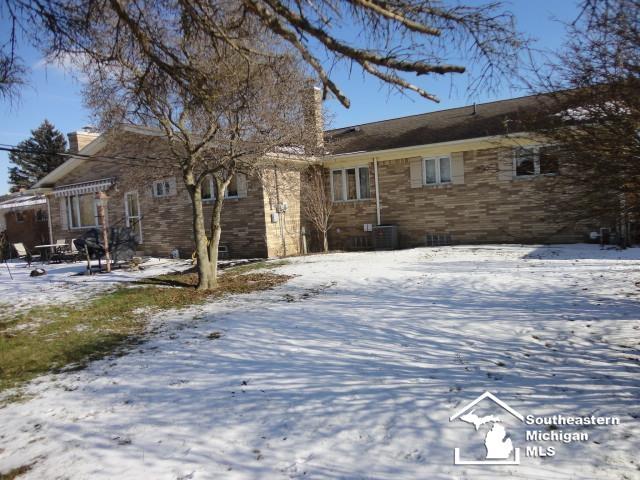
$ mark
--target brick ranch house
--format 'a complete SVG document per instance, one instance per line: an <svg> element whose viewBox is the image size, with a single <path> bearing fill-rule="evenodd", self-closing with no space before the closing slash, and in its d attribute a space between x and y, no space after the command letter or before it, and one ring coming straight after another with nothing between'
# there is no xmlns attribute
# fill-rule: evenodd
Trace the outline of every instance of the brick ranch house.
<svg viewBox="0 0 640 480"><path fill-rule="evenodd" d="M330 233L330 248L344 249L370 246L372 225L397 225L400 248L426 245L435 238L457 243L517 242L524 243L584 241L589 230L586 225L559 225L552 214L558 206L543 185L554 180L561 168L545 144L513 131L505 137L505 126L539 102L537 97L530 96L393 119L324 132L326 156L320 160L293 158L280 162L285 166L263 175L261 180L239 175L227 191L223 213L221 242L233 257L270 257L300 254L303 230L311 231L301 209L301 173L304 162L319 164L327 171L327 190L334 203L333 227ZM189 198L178 172L147 172L134 162L116 161L112 159L160 156L167 153L159 132L135 126L125 126L104 135L81 131L69 134L70 144L81 156L73 157L33 186L46 194L53 238L68 240L97 225L95 192L108 193L107 221L110 226L127 225L138 231L141 254L168 255L177 248L182 256L189 256L194 249ZM210 211L205 199L205 216Z"/></svg>
<svg viewBox="0 0 640 480"><path fill-rule="evenodd" d="M138 252L145 255L169 256L176 249L182 257L189 257L194 250L191 204L179 170L142 165L136 158L166 158L169 151L160 131L134 126L122 126L104 135L84 131L69 133L70 147L80 155L73 157L38 182L34 188L46 193L51 213L52 238L70 241L92 228L100 228L97 212L97 193L104 192L107 196L106 215L108 227L131 227L139 240ZM286 160L285 168L278 168L276 172L265 172L262 179L248 178L243 174L236 175L226 191L222 220L221 246L225 247L230 257L272 257L298 254L300 245L301 216L299 200L300 196L300 168L292 168L299 160L293 157ZM212 201L203 200L205 219L211 219ZM213 186L212 181L205 186L203 195L212 198ZM276 174L279 183L288 187L277 189L270 188ZM286 204L286 212L281 206Z"/></svg>
<svg viewBox="0 0 640 480"><path fill-rule="evenodd" d="M454 243L535 243L578 242L587 239L588 226L559 223L555 214L562 206L547 187L561 174L562 164L553 156L553 147L518 130L521 119L540 106L542 99L536 95L439 111L326 131L325 139L331 154L324 160L324 166L330 173L330 187L334 201L334 228L331 232L331 246L346 248L371 225L397 225L400 247L424 246L434 239L446 239Z"/></svg>

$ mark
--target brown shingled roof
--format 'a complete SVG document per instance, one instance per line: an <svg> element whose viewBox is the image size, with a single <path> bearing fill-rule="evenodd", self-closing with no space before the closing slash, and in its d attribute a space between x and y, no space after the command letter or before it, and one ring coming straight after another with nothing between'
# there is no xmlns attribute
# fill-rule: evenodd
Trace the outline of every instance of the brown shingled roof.
<svg viewBox="0 0 640 480"><path fill-rule="evenodd" d="M325 143L330 154L340 154L367 151L373 151L490 136L523 131L524 119L545 104L546 96L535 95L456 108L335 129L325 132Z"/></svg>

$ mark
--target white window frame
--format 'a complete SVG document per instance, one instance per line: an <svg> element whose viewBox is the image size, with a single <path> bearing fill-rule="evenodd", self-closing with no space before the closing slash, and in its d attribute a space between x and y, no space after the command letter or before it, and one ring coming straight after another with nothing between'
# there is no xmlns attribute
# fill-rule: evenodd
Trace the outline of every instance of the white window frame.
<svg viewBox="0 0 640 480"><path fill-rule="evenodd" d="M93 228L99 228L100 226L98 219L97 202L94 194L90 193L85 194L75 194L64 197L66 206L68 228L71 230L79 230ZM73 226L73 210L72 212L73 203L72 198L76 197L80 197L84 195L91 195L93 198L93 204L94 216L95 224L91 225L87 225ZM80 202L78 201L75 206L75 212L77 215L76 219L80 221Z"/></svg>
<svg viewBox="0 0 640 480"><path fill-rule="evenodd" d="M154 197L159 198L165 198L171 196L171 191L170 193L171 185L170 179L164 179L158 180L153 182L153 193ZM162 184L162 194L158 194L157 186Z"/></svg>
<svg viewBox="0 0 640 480"><path fill-rule="evenodd" d="M424 186L445 185L452 184L452 178L453 176L452 167L453 169L451 155L439 155L441 156L427 157L422 158L422 180ZM451 178L447 181L443 182L441 179L440 164L440 159L447 158L449 162L450 176ZM427 183L427 169L426 165L429 160L433 160L435 164L436 176L436 183Z"/></svg>
<svg viewBox="0 0 640 480"><path fill-rule="evenodd" d="M211 190L212 194L212 198L202 199L202 203L209 203L215 201L216 197L215 195L217 187L215 183L212 175L208 175L204 178L206 182L208 180ZM228 189L226 187L224 197L226 199L236 199L240 198L239 195L239 191L237 190L235 195L229 195ZM236 174L236 188L237 188L237 180L238 182L237 175L240 174Z"/></svg>
<svg viewBox="0 0 640 480"><path fill-rule="evenodd" d="M228 185L226 189L225 187L224 198L227 199L237 199L239 198L238 181L238 177L239 173L235 173L234 177L236 184L236 194L234 195L229 195Z"/></svg>
<svg viewBox="0 0 640 480"><path fill-rule="evenodd" d="M371 198L370 171L368 171L367 180L369 184L369 197L361 197L360 174L360 169L365 168L369 170L369 165L359 165L359 166L339 168L331 170L330 181L332 202L338 203L370 200ZM355 169L356 185L356 199L347 199L348 187L347 183L346 170ZM335 172L341 172L342 182L342 200L335 200L333 176Z"/></svg>
<svg viewBox="0 0 640 480"><path fill-rule="evenodd" d="M204 180L203 182L208 182L211 192L211 197L209 198L202 198L202 202L205 203L213 202L216 198L215 194L216 190L215 191L216 186L212 175L207 175Z"/></svg>
<svg viewBox="0 0 640 480"><path fill-rule="evenodd" d="M142 217L142 213L140 207L138 190L131 191L125 192L123 199L124 200L125 216L125 223L128 228L131 228L131 219L136 219L138 223L138 230L139 244L143 244L143 233L141 221ZM136 201L138 208L138 216L131 216L129 213L127 197L129 195L135 195Z"/></svg>
<svg viewBox="0 0 640 480"><path fill-rule="evenodd" d="M558 174L558 172L540 173L540 149L547 147L552 147L552 144L539 144L537 145L533 145L522 147L515 147L513 150L513 158L512 162L513 174L513 178L518 179L522 179L533 178L539 176L554 176ZM534 156L534 173L525 175L518 175L517 170L517 153L519 149L533 150Z"/></svg>

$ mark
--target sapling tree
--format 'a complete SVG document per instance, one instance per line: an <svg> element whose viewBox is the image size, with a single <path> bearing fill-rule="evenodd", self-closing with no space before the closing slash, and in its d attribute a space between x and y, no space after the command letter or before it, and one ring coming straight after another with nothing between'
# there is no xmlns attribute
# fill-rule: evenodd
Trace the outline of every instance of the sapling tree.
<svg viewBox="0 0 640 480"><path fill-rule="evenodd" d="M319 168L311 168L306 172L303 185L301 199L302 209L306 218L313 226L320 236L322 241L322 249L325 253L329 251L328 238L328 233L332 227L333 206L333 202L327 190L327 183L323 169Z"/></svg>

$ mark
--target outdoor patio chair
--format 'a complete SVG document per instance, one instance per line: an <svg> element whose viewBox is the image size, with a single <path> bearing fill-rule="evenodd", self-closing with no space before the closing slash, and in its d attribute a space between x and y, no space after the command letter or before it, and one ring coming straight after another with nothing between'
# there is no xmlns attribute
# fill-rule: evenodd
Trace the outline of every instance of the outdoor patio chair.
<svg viewBox="0 0 640 480"><path fill-rule="evenodd" d="M68 249L68 246L65 239L57 239L55 243L57 247L53 247L51 256L50 261L54 263L58 263L62 262L65 258L65 254Z"/></svg>
<svg viewBox="0 0 640 480"><path fill-rule="evenodd" d="M82 254L77 248L75 242L74 244L75 239L73 239L69 242L69 246L64 253L63 257L65 261L71 263L82 260Z"/></svg>
<svg viewBox="0 0 640 480"><path fill-rule="evenodd" d="M39 255L34 255L26 249L26 248L22 242L12 244L13 248L17 254L17 258L26 260L28 268L30 267L32 262L40 257Z"/></svg>

